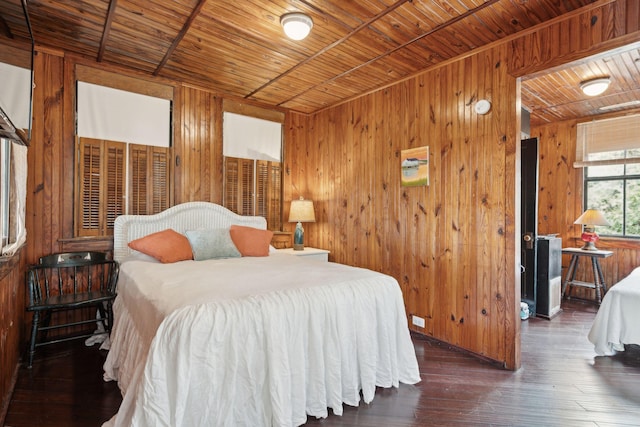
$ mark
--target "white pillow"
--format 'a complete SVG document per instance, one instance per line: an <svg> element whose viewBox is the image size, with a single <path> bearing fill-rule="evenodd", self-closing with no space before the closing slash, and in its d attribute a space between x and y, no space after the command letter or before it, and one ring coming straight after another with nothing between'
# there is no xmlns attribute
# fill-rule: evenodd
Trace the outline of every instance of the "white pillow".
<svg viewBox="0 0 640 427"><path fill-rule="evenodd" d="M193 259L197 261L211 259L240 257L241 253L237 249L232 240L228 229L202 229L186 231L185 234L190 243L193 254Z"/></svg>

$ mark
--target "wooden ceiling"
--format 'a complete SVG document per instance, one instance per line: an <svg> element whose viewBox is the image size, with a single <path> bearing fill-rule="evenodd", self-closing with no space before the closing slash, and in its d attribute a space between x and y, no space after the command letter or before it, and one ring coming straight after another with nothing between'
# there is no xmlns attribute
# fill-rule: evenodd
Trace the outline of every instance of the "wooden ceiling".
<svg viewBox="0 0 640 427"><path fill-rule="evenodd" d="M105 63L117 64L137 71L203 87L224 95L248 99L305 113L310 113L390 84L434 65L586 5L594 0L273 0L246 0L241 2L226 0L27 0L28 10L36 44L61 49ZM565 98L546 98L564 92L568 96L573 90L574 79L595 72L585 63L586 70L573 70L571 77L560 76L566 89L558 92L558 81L537 77L525 80L523 86L523 103L545 120L562 116L564 110L580 108ZM0 34L22 39L29 33L19 18L22 11L19 0L0 0ZM294 11L304 12L313 18L314 26L310 35L302 41L293 41L286 38L279 23L280 15ZM614 62L617 68L637 64L637 48ZM602 58L597 67L610 64Z"/></svg>
<svg viewBox="0 0 640 427"><path fill-rule="evenodd" d="M621 49L578 61L556 69L543 72L523 78L521 88L522 106L531 112L531 126L564 120L587 117L626 110L640 109L640 43L635 43ZM599 77L609 77L611 81L610 86L602 95L591 97L582 93L579 83Z"/></svg>

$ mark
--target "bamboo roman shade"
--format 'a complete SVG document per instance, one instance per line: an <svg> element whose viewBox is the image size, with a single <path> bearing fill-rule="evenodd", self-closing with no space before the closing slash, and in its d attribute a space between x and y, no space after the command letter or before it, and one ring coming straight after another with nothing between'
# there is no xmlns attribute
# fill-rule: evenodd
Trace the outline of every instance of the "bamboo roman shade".
<svg viewBox="0 0 640 427"><path fill-rule="evenodd" d="M632 115L581 123L577 125L576 161L573 165L577 168L591 166L636 163L640 163L640 114Z"/></svg>

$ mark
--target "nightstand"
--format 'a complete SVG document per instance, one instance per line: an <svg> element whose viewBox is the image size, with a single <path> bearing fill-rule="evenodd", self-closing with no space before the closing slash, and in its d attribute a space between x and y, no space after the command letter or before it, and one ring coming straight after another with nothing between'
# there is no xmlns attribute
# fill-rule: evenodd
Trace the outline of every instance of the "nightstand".
<svg viewBox="0 0 640 427"><path fill-rule="evenodd" d="M279 249L277 251L278 253L282 253L290 255L305 257L305 258L319 261L324 262L328 262L328 255L330 251L322 249L315 248L309 247L305 247L304 250L294 250L293 248Z"/></svg>

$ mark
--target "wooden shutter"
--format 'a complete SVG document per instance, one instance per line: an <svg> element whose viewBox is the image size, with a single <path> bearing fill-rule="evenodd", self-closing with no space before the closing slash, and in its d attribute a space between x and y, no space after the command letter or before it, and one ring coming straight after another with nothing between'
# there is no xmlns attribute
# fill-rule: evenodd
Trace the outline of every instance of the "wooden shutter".
<svg viewBox="0 0 640 427"><path fill-rule="evenodd" d="M253 187L254 183L254 160L231 157L224 157L224 173L225 189L224 206L236 213L242 215L254 215Z"/></svg>
<svg viewBox="0 0 640 427"><path fill-rule="evenodd" d="M152 184L151 203L152 213L158 213L166 209L170 206L171 184L170 170L171 162L171 154L169 148L161 147L151 147L152 154L151 158L152 172Z"/></svg>
<svg viewBox="0 0 640 427"><path fill-rule="evenodd" d="M129 214L154 214L164 210L170 206L170 181L170 175L171 157L170 148L133 144L129 144Z"/></svg>
<svg viewBox="0 0 640 427"><path fill-rule="evenodd" d="M254 161L247 159L242 159L240 173L241 171L242 198L241 196L242 208L239 215L255 215L254 206L254 195L253 191L254 181Z"/></svg>
<svg viewBox="0 0 640 427"><path fill-rule="evenodd" d="M76 236L104 236L113 234L113 223L116 217L124 213L125 154L125 143L85 138L78 138L77 160L78 170L76 177L76 186L80 198L76 206Z"/></svg>
<svg viewBox="0 0 640 427"><path fill-rule="evenodd" d="M106 175L107 179L104 183L106 189L105 193L106 197L106 210L103 210L106 217L106 225L107 235L113 235L114 223L116 217L125 213L125 197L124 193L125 185L125 144L117 142L105 141L104 149L106 153Z"/></svg>
<svg viewBox="0 0 640 427"><path fill-rule="evenodd" d="M267 221L267 227L271 230L281 230L282 225L281 204L281 163L262 160L256 160L256 215L264 217Z"/></svg>
<svg viewBox="0 0 640 427"><path fill-rule="evenodd" d="M138 215L147 213L148 186L148 161L147 146L130 144L129 147L129 204L128 213Z"/></svg>

